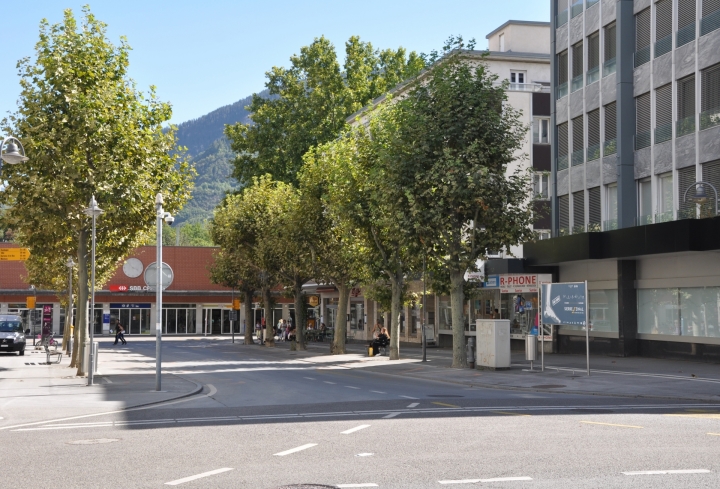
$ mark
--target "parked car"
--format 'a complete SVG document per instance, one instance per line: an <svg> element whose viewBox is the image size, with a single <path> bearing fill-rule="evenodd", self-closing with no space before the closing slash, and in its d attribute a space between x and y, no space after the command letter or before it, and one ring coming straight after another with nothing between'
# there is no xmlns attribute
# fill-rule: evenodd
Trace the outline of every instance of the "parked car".
<svg viewBox="0 0 720 489"><path fill-rule="evenodd" d="M12 315L0 315L0 352L6 351L11 352L18 352L20 356L24 355L26 344L26 335L31 334L29 329L23 331L22 317Z"/></svg>

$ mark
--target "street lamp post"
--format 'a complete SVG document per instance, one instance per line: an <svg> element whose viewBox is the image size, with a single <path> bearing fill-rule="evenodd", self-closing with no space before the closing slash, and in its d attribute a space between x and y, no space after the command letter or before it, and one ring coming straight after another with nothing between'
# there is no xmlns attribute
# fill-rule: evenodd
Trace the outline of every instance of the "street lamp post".
<svg viewBox="0 0 720 489"><path fill-rule="evenodd" d="M72 349L72 339L73 309L72 279L73 277L73 269L76 264L71 256L64 265L69 269L68 305L65 321L65 327L68 332L67 336L69 339L66 345L63 345L68 355L71 355Z"/></svg>
<svg viewBox="0 0 720 489"><path fill-rule="evenodd" d="M105 212L98 206L93 194L88 208L84 209L84 213L92 218L92 238L91 261L91 297L90 308L91 324L89 334L89 351L88 380L87 385L92 387L96 360L95 355L94 340L95 318L95 280L96 258L96 218ZM88 341L86 335L86 343Z"/></svg>
<svg viewBox="0 0 720 489"><path fill-rule="evenodd" d="M163 221L171 225L174 221L174 217L171 214L164 211L163 206L164 200L162 194L158 193L156 196L156 225L157 229L156 240L156 335L156 391L161 391L161 351L162 329L162 229Z"/></svg>
<svg viewBox="0 0 720 489"><path fill-rule="evenodd" d="M718 211L718 192L716 188L710 182L696 182L692 184L685 190L683 198L683 202L687 201L687 195L690 189L697 186L697 189L694 197L691 197L689 200L698 204L702 205L710 200L707 196L704 185L709 185L713 189L715 196L714 202L715 204L715 214L717 217Z"/></svg>
<svg viewBox="0 0 720 489"><path fill-rule="evenodd" d="M25 155L24 148L18 139L13 137L6 137L0 146L0 158L6 163L13 165L27 161L28 159Z"/></svg>

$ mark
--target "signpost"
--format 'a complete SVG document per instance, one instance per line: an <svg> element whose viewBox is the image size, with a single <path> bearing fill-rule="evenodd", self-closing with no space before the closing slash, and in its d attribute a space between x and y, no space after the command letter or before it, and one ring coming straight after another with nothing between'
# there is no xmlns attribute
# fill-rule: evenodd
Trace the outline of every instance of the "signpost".
<svg viewBox="0 0 720 489"><path fill-rule="evenodd" d="M30 253L29 249L25 248L0 248L0 261L25 261L30 257Z"/></svg>
<svg viewBox="0 0 720 489"><path fill-rule="evenodd" d="M540 328L543 324L556 325L571 325L584 326L586 331L587 376L590 376L589 342L589 311L587 281L583 282L565 283L543 283L541 287L541 303L542 311ZM544 370L544 356L541 364Z"/></svg>

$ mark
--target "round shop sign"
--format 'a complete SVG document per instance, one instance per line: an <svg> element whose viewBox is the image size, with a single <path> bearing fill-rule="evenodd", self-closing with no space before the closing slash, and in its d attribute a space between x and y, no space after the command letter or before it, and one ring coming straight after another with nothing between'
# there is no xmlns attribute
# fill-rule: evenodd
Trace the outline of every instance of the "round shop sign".
<svg viewBox="0 0 720 489"><path fill-rule="evenodd" d="M316 296L309 296L308 299L308 304L312 307L317 307L319 303L319 298Z"/></svg>
<svg viewBox="0 0 720 489"><path fill-rule="evenodd" d="M169 265L163 261L161 271L161 285L163 290L168 288L172 284L174 277L173 271ZM157 282L156 281L156 262L152 262L146 269L144 273L144 279L146 284L151 290L155 290Z"/></svg>

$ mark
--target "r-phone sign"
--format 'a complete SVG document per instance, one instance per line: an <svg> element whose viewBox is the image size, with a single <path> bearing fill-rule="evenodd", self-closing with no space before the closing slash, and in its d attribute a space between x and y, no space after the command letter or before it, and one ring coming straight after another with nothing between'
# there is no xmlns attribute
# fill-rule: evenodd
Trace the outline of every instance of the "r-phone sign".
<svg viewBox="0 0 720 489"><path fill-rule="evenodd" d="M587 314L587 301L584 282L578 283L562 283L542 284L542 314L543 318L542 323L550 325L574 325L585 326Z"/></svg>

